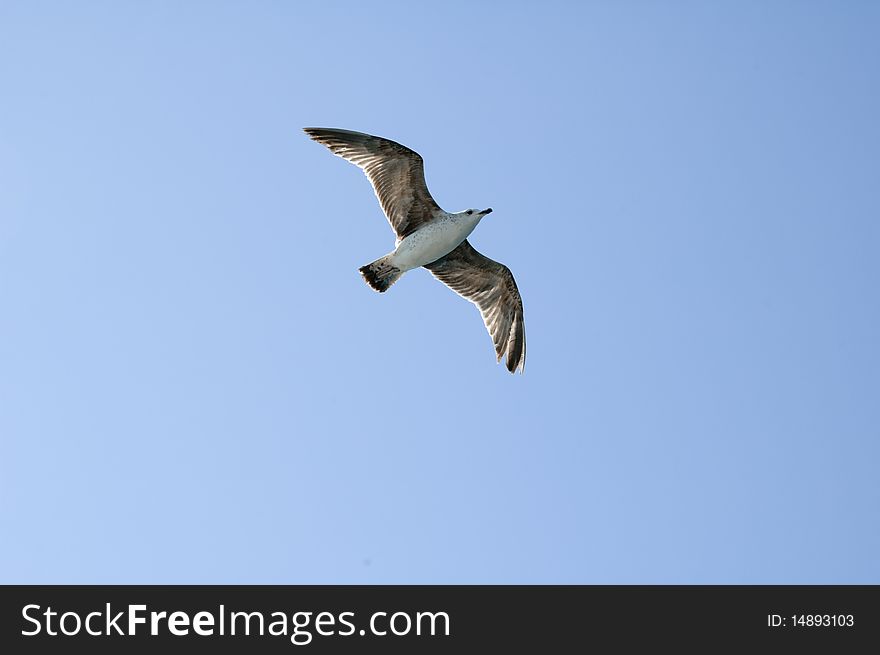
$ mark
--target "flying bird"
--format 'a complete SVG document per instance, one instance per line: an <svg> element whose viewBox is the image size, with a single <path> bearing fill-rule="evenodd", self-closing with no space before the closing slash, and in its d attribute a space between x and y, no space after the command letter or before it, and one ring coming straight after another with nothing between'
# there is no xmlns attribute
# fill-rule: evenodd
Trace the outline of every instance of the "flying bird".
<svg viewBox="0 0 880 655"><path fill-rule="evenodd" d="M431 195L425 182L423 159L418 153L394 141L360 132L330 128L303 128L308 136L364 171L397 238L394 251L358 269L366 281L377 292L384 292L408 270L423 267L458 294L477 306L493 342L498 362L506 355L506 367L512 373L525 368L525 339L522 300L513 276L507 267L481 254L470 245L467 238L483 218L492 212L491 208L480 211L470 209L456 213L449 213L440 208Z"/></svg>

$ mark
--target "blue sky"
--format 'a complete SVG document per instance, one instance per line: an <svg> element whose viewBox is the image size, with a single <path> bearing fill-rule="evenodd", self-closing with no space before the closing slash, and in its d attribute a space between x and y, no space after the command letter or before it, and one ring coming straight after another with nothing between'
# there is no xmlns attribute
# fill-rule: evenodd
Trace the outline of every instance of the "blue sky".
<svg viewBox="0 0 880 655"><path fill-rule="evenodd" d="M15 583L880 583L880 295L880 67L880 9L871 2L469 3L6 3L0 13L0 582ZM477 310L423 271L412 271L381 297L363 283L356 268L391 250L394 239L363 174L301 134L306 125L343 127L390 137L422 153L430 190L444 209L495 208L470 238L476 248L512 268L524 297L528 358L524 376L512 376L497 364Z"/></svg>

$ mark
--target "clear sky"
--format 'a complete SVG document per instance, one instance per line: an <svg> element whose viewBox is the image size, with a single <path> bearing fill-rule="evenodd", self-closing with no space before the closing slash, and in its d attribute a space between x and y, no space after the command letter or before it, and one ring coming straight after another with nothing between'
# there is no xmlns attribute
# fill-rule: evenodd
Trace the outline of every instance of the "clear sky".
<svg viewBox="0 0 880 655"><path fill-rule="evenodd" d="M0 583L880 583L880 6L870 2L730 2L333 3L329 2L3 2L0 13ZM394 248L393 236L363 173L302 134L311 125L360 130L392 138L422 153L433 197L447 210L494 207L470 238L475 248L511 267L524 299L528 355L524 376L512 376L497 363L477 310L422 270L411 271L384 296L366 287L356 269Z"/></svg>

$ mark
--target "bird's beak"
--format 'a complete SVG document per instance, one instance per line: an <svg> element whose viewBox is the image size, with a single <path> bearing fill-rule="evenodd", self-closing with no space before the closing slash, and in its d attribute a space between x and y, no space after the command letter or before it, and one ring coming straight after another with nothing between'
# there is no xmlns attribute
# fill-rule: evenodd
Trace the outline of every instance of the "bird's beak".
<svg viewBox="0 0 880 655"><path fill-rule="evenodd" d="M489 209L484 210L481 212L479 212L483 215L486 215L492 212L493 211L492 208L487 208Z"/></svg>

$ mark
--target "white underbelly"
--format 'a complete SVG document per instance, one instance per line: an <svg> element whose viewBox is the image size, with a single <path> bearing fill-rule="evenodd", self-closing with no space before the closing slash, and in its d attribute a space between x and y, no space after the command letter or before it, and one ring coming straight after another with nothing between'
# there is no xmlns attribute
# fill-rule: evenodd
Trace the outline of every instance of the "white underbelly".
<svg viewBox="0 0 880 655"><path fill-rule="evenodd" d="M461 244L473 230L476 223L446 219L426 226L405 238L398 244L394 254L395 265L403 271L419 267L432 262L444 256Z"/></svg>

